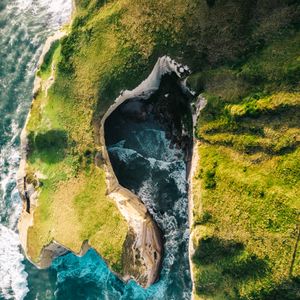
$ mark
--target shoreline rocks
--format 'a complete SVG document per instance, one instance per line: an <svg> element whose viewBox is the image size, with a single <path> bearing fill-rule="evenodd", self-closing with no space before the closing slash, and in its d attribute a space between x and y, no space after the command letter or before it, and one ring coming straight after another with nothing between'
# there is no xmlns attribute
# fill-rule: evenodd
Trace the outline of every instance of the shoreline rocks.
<svg viewBox="0 0 300 300"><path fill-rule="evenodd" d="M117 205L121 213L127 221L130 229L125 242L123 257L122 256L123 266L122 274L117 274L122 280L126 281L132 278L138 282L142 287L147 287L154 283L158 278L162 260L163 250L163 246L161 234L159 229L144 205L139 198L130 191L120 185L115 175L109 159L105 143L104 128L105 121L112 112L120 105L129 99L136 98L148 99L153 93L159 89L161 80L163 75L172 73L177 75L178 79L181 79L180 67L167 56L158 59L157 62L148 78L141 83L138 87L131 91L124 91L115 101L107 111L101 120L100 129L100 138L101 152L95 159L97 165L101 164L106 173L107 195L113 199ZM25 125L21 137L21 147L22 157L18 174L18 186L19 192L23 200L23 210L19 220L18 227L22 246L27 257L27 231L29 227L33 226L33 217L34 211L38 203L38 191L33 188L32 192L25 197L30 183L26 181L26 156L28 149ZM89 248L88 241L84 241L79 253L75 253L57 241L52 241L47 245L45 245L41 252L39 262L33 262L38 268L46 268L50 266L53 259L70 251L76 255L80 256L84 255ZM127 113L134 115L139 108L139 103L128 109ZM154 108L148 105L145 111L137 117L143 120L143 113L147 113L147 110L151 111ZM37 80L40 84L36 84L34 91L36 92L42 82ZM30 201L30 209L28 214L28 201L28 197Z"/></svg>

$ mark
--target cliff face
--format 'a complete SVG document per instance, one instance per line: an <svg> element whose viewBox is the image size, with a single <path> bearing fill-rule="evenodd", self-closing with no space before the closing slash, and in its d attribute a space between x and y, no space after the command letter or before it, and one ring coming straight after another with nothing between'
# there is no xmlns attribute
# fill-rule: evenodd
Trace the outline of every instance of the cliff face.
<svg viewBox="0 0 300 300"><path fill-rule="evenodd" d="M159 88L161 77L165 74L173 72L180 78L179 66L175 66L169 57L165 57L158 60L158 61L148 78L132 91L125 91L108 110L101 120L100 133L100 139L101 147L95 156L95 168L103 169L105 173L106 192L106 196L114 201L119 211L114 213L119 213L127 221L128 231L121 250L121 268L116 270L121 277L125 280L133 278L145 288L155 282L158 277L162 256L162 239L159 231L144 205L137 196L119 184L112 168L106 148L104 134L104 125L107 118L115 109L125 101L133 97L140 97L147 98L155 91ZM33 175L28 172L30 152L30 144L28 144L29 135L26 129L32 117L30 113L21 137L22 159L18 175L18 188L23 201L23 210L19 222L19 229L22 245L28 258L34 262L39 268L48 268L55 257L65 254L67 251L71 251L80 256L85 254L90 247L89 243L93 247L92 240L82 240L81 250L68 246L68 240L65 241L63 235L59 243L54 233L49 240L49 244L43 244L41 249L37 253L37 257L33 257L28 244L32 243L28 235L28 231L37 226L34 222L35 212L39 207L39 196L41 188L41 179L48 179L37 169ZM54 77L55 61L52 60L50 77L43 80L40 73L44 65L41 65L37 77L34 95L41 93L47 97L48 89L52 86L48 83L54 81ZM45 54L50 52L56 41L55 37L49 40L46 44ZM50 224L50 230L57 230L54 224ZM108 264L112 263L103 254L104 259L107 259ZM101 225L97 230L102 231ZM109 239L114 239L110 235ZM58 39L61 34L57 35ZM36 102L36 98L32 101Z"/></svg>
<svg viewBox="0 0 300 300"><path fill-rule="evenodd" d="M22 139L27 161L22 160L19 187L25 203L19 226L23 246L30 260L42 267L48 266L52 258L68 249L79 255L83 254L89 246L94 248L108 263L113 270L126 278L132 276L145 287L153 283L157 277L161 256L161 237L151 218L137 197L119 185L110 165L105 146L103 131L104 121L115 106L110 106L122 90L135 88L150 73L158 58L166 54L191 67L193 74L187 81L197 95L204 91L207 104L196 124L195 133L198 142L194 148L199 154L199 160L194 165L192 181L191 228L195 253L191 261L194 272L195 294L203 298L243 298L267 297L279 291L293 290L297 284L295 280L299 275L299 262L296 219L298 210L297 193L299 178L297 171L299 84L299 6L297 1L161 1L136 1L120 0L104 2L94 0L86 1L76 0L77 11L68 35L52 45L38 73L42 84L34 93L34 99ZM139 86L134 95L141 95L141 91L153 92L158 86L160 77L156 74L150 84ZM126 92L117 100L116 105L133 95ZM238 279L245 269L250 270L243 279ZM165 59L165 70L170 70L170 61ZM290 264L290 252L295 253ZM257 211L266 212L265 217ZM147 248L149 238L151 247Z"/></svg>
<svg viewBox="0 0 300 300"><path fill-rule="evenodd" d="M286 13L293 7L285 4L280 11L275 8L267 13L263 22L258 16L263 10L252 10L253 17L259 20L257 27L251 27L253 36L263 37L258 48L249 52L247 56L240 58L236 63L214 67L192 75L188 80L193 89L203 94L207 101L195 125L195 142L191 183L191 202L192 210L190 252L193 277L195 299L299 299L299 211L299 168L299 119L299 66L299 27L292 18L286 23L279 15ZM299 7L294 5L295 15L299 16ZM285 26L276 33L279 24ZM248 43L242 39L240 43Z"/></svg>
<svg viewBox="0 0 300 300"><path fill-rule="evenodd" d="M34 117L32 108L21 136L22 158L18 175L18 188L23 201L23 210L19 222L19 231L23 247L28 258L36 265L41 268L46 268L50 266L53 259L70 251L80 256L84 255L90 247L95 248L103 257L117 274L125 280L134 279L142 286L147 287L157 280L162 258L162 238L158 229L144 205L136 195L120 185L113 171L107 151L105 142L104 125L106 120L117 107L127 100L133 98L148 98L159 88L162 75L173 73L179 79L190 71L168 57L162 57L157 62L148 78L133 90L123 92L109 108L101 119L99 134L101 147L95 155L94 168L103 170L105 174L105 191L107 199L114 200L114 205L119 209L114 211L114 215L105 217L113 217L117 214L121 215L127 222L128 230L121 249L120 266L113 265L108 257L97 249L97 244L93 241L93 237L84 240L80 237L72 236L72 239L78 239L79 248L74 247L64 235L69 235L66 231L57 238L57 231L62 230L56 225L58 220L49 224L48 243L40 244L42 248L32 250L32 241L29 236L32 230L40 230L40 224L35 224L35 214L39 209L40 195L43 189L43 181L48 177L41 172L42 166L35 166L35 173L30 173L31 163L30 159L32 143L30 135L27 130ZM48 91L54 81L54 71L56 67L55 55L57 39L64 35L60 33L49 39L45 46L44 55L52 55L49 67L45 66L45 56L38 72L35 87L33 105L36 104L38 95L42 94L47 106L48 98ZM100 217L101 211L95 211L95 217ZM103 229L100 224L96 229L100 233ZM75 221L71 220L62 220L66 223ZM41 104L37 103L38 109L42 109ZM50 135L44 142L49 143ZM119 225L112 230L120 230ZM76 200L71 192L69 196ZM107 239L111 240L115 237L109 236ZM47 68L51 70L47 75ZM36 145L36 136L33 141ZM107 224L107 226L113 226L113 224ZM117 252L120 249L112 249ZM77 188L73 187L76 193ZM83 194L84 198L88 195Z"/></svg>

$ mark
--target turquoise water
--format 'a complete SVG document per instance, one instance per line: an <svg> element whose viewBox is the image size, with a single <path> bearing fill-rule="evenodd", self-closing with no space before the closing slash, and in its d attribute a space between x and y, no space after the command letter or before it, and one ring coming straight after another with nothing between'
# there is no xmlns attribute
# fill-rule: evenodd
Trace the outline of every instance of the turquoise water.
<svg viewBox="0 0 300 300"><path fill-rule="evenodd" d="M160 280L146 291L133 282L125 284L110 272L101 258L92 249L82 258L69 254L55 260L48 270L38 270L25 259L22 253L16 229L17 219L21 209L21 202L16 187L15 177L19 162L19 136L31 103L34 74L42 46L48 36L59 28L61 24L68 20L71 10L71 0L0 0L0 152L0 299L101 299L189 299L191 288L187 255L187 207L185 171L180 151L175 151L169 148L169 143L161 128L147 123L136 136L142 140L152 144L154 139L161 148L156 149L156 153L164 153L165 157L159 157L154 153L146 153L140 145L138 140L132 141L125 147L120 144L109 147L115 154L115 161L126 154L130 149L145 160L141 164L128 155L127 166L136 168L137 174L148 172L149 177L139 183L132 179L135 184L130 187L140 195L166 236L165 247L171 251L166 251ZM123 139L127 140L125 129ZM127 128L127 134L133 128ZM159 182L154 181L159 178Z"/></svg>

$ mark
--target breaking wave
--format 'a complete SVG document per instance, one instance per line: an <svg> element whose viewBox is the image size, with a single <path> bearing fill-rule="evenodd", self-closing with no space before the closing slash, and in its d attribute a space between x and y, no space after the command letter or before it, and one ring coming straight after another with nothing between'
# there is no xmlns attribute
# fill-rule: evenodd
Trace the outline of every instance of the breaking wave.
<svg viewBox="0 0 300 300"><path fill-rule="evenodd" d="M21 202L16 189L15 177L20 158L19 147L19 136L31 103L34 74L41 51L46 38L59 28L71 16L72 0L3 0L0 4L0 31L1 35L0 46L0 88L0 288L0 298L21 300L25 298L32 299L130 299L134 300L153 299L190 299L191 286L189 273L187 243L188 239L186 171L182 151L172 147L163 130L148 128L143 129L136 127L133 132L129 132L125 139L120 140L109 148L109 152L121 165L119 177L127 177L127 185L139 195L163 231L165 238L165 253L160 280L145 290L132 281L126 284L120 281L108 268L103 260L91 249L85 256L80 258L70 254L58 258L54 261L50 270L37 270L29 264L24 262L16 229L17 219L21 209ZM133 177L127 176L132 169Z"/></svg>
<svg viewBox="0 0 300 300"><path fill-rule="evenodd" d="M125 138L108 147L109 155L117 177L121 184L138 194L157 223L164 233L165 241L164 245L165 251L160 280L149 289L148 299L189 299L191 289L187 248L189 235L188 226L188 207L187 192L186 167L183 157L183 151L172 146L170 140L167 139L165 131L152 128L138 129L139 125L130 129Z"/></svg>
<svg viewBox="0 0 300 300"><path fill-rule="evenodd" d="M27 274L24 269L25 268L22 262L24 258L20 251L20 244L18 235L15 232L0 224L0 274L1 282L0 280L1 296L5 299L23 299L28 292L27 281Z"/></svg>
<svg viewBox="0 0 300 300"><path fill-rule="evenodd" d="M24 270L23 260L16 228L17 220L21 210L21 203L16 186L16 172L20 161L19 144L19 136L31 103L34 75L43 44L48 36L58 29L71 16L72 0L10 0L1 0L0 7L0 32L1 36L0 43L0 162L0 290L0 298L22 300L28 292L27 283L27 275Z"/></svg>

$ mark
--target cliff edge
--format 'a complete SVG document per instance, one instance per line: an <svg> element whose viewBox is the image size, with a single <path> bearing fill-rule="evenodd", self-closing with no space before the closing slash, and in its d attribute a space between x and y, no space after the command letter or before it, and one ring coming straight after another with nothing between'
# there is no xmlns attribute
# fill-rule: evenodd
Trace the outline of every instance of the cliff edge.
<svg viewBox="0 0 300 300"><path fill-rule="evenodd" d="M81 256L88 247L93 247L108 263L113 270L125 278L132 276L145 287L155 280L160 258L155 252L161 254L160 234L141 202L129 191L119 186L108 161L103 138L103 120L122 90L131 90L138 86L142 78L147 78L159 58L167 55L190 67L193 73L186 82L197 94L203 93L207 103L195 123L195 139L194 155L199 155L191 181L190 229L192 233L190 253L195 299L299 299L299 157L299 2L294 0L262 1L163 0L143 1L116 0L112 1L76 0L76 14L69 33L51 46L38 72L42 85L34 94L34 99L26 126L26 142L22 143L27 158L20 163L23 173L18 183L24 202L24 209L20 221L21 240L29 259L41 266L49 265L52 258L69 250ZM135 262L136 255L143 252L141 264ZM151 241L151 248L146 247L148 236Z"/></svg>

